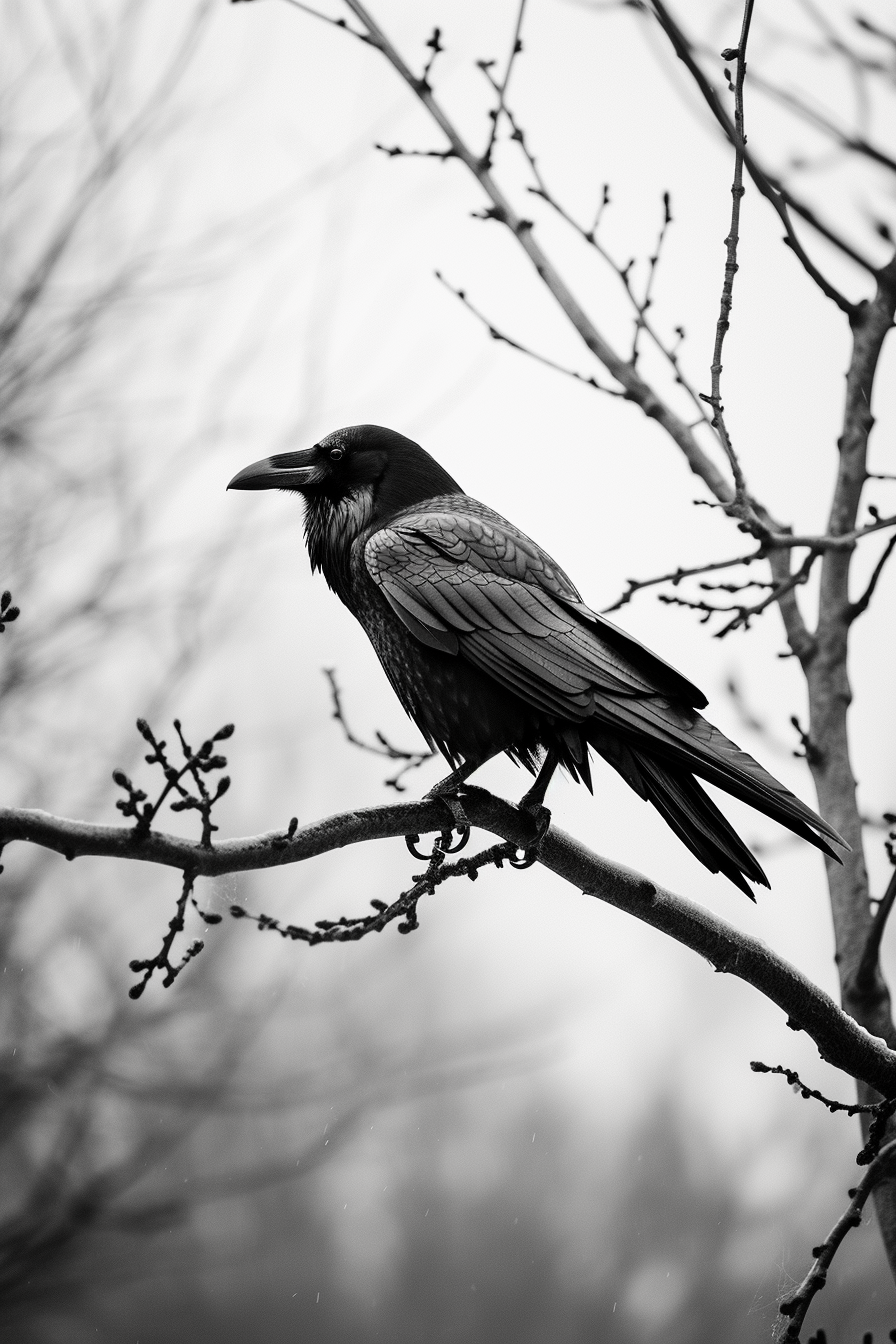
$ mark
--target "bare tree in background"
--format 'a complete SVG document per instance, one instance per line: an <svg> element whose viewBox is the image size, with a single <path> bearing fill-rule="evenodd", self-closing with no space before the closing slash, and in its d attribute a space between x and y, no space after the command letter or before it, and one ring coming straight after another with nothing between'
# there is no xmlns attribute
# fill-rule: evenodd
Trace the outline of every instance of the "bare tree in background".
<svg viewBox="0 0 896 1344"><path fill-rule="evenodd" d="M184 6L160 43L150 4L96 6L87 17L54 0L38 5L8 0L2 6L0 197L3 205L0 342L0 569L26 614L0 598L0 733L4 795L24 806L51 806L89 815L109 791L108 769L91 758L97 740L130 767L140 740L120 724L171 705L217 646L238 586L227 568L239 535L195 526L173 547L168 517L187 470L219 449L227 397L251 365L254 330L244 334L229 364L209 375L208 404L172 438L151 405L159 393L149 376L159 307L166 349L190 337L191 313L177 307L178 296L246 251L246 220L218 221L214 238L186 244L166 231L174 207L165 182L140 178L190 125L181 87L209 27L210 0ZM318 994L297 995L305 1029L321 1047L293 1053L288 1084L275 1083L263 1029L288 994L234 978L224 941L172 1002L135 1011L127 996L134 930L123 936L114 914L120 895L113 874L61 872L37 849L0 880L0 1188L0 1311L6 1328L33 1316L34 1304L90 1279L84 1252L102 1233L128 1237L178 1226L204 1204L297 1179L331 1157L365 1113L402 1093L468 1085L483 1070L511 1063L512 1030L472 1042L453 1041L426 1062L382 1035L369 1043ZM266 1157L233 1136L278 1112L289 1120L290 1155ZM226 1143L204 1145L210 1130Z"/></svg>
<svg viewBox="0 0 896 1344"><path fill-rule="evenodd" d="M738 17L721 60L689 36L674 12L659 0L627 6L665 41L732 149L732 212L725 259L718 262L721 302L710 369L686 361L679 337L655 326L650 305L670 216L668 201L658 244L642 282L604 246L599 224L611 197L605 187L595 220L578 221L556 195L534 147L538 129L522 125L514 113L512 74L525 42L525 4L520 5L504 63L481 62L488 116L482 143L471 147L434 92L444 34L436 29L415 72L363 4L345 0L345 14L323 14L294 0L295 7L348 30L388 61L431 117L441 137L435 147L384 146L386 153L454 160L475 177L484 194L483 217L504 227L534 266L534 283L546 286L600 370L562 370L630 403L666 434L738 535L732 553L665 574L632 579L617 608L645 588L659 588L661 599L691 611L720 638L745 630L776 607L805 680L809 722L799 732L821 812L853 846L842 866L828 863L842 1008L771 950L681 897L592 853L554 827L545 839L538 859L573 884L651 924L762 991L816 1042L822 1056L859 1081L859 1109L865 1128L864 1173L803 1282L781 1303L780 1340L796 1340L834 1254L872 1194L890 1263L896 1273L896 1031L879 962L880 939L896 893L896 878L875 898L869 887L848 733L850 634L869 610L896 540L896 517L863 500L868 481L891 479L868 459L875 377L896 310L896 264L889 211L896 160L876 137L876 110L892 107L896 35L866 17L832 17L805 1L802 26L786 39L819 70L817 89L803 95L777 73L747 67L753 3ZM758 499L725 419L723 354L737 281L740 200L746 189L756 190L776 216L793 258L794 307L805 285L817 289L829 303L830 320L848 327L851 350L841 422L830 434L840 450L836 480L825 527L778 517L772 503ZM158 807L124 776L126 828L97 827L14 807L0 812L0 839L25 840L71 857L90 854L156 862L184 873L178 919L158 958L139 967L174 978L184 966L169 956L196 878L291 863L338 846L386 836L444 830L445 818L439 803L393 804L299 828L296 822L250 840L215 843L205 826L202 841L188 842L153 829ZM448 859L447 837L434 849L425 872L391 904L305 929L252 915L260 927L306 943L355 940L398 919L404 932L415 928L417 903L442 882L512 860L529 835L517 809L483 790L470 791L469 818L502 839L472 858ZM749 119L753 90L808 127L829 155L846 156L868 171L873 210L845 227L815 199L810 162L788 167L773 162L774 146L753 143ZM538 241L538 210L561 216L630 300L634 326L630 348L618 350L593 322ZM819 102L823 72L833 66L847 71L856 91L856 120L851 123ZM183 804L209 817L212 800L202 793L200 776L215 752L210 740L187 760ZM506 154L520 155L531 178L523 206L500 179ZM559 367L549 352L529 350L458 292L492 336ZM878 548L863 586L852 580L853 556L867 546ZM818 582L818 619L810 621L802 598L809 583ZM25 619L5 637L13 670ZM27 616L27 594L15 592Z"/></svg>

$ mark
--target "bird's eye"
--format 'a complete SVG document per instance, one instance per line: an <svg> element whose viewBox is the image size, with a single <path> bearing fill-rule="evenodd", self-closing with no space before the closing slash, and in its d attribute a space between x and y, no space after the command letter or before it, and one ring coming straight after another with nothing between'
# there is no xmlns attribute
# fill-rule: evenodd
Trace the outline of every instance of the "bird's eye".
<svg viewBox="0 0 896 1344"><path fill-rule="evenodd" d="M330 460L334 462L340 461L345 456L345 450L340 447L335 447L330 449L328 455Z"/></svg>

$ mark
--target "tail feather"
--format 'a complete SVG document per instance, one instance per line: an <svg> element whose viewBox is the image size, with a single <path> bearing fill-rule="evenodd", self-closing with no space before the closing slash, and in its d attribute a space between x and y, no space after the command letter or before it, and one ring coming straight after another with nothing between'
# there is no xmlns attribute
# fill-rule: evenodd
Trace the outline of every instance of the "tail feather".
<svg viewBox="0 0 896 1344"><path fill-rule="evenodd" d="M639 764L647 789L647 798L689 849L712 872L721 872L751 899L755 899L745 879L769 887L768 878L755 857L722 813L693 776L675 772L649 758L640 757Z"/></svg>
<svg viewBox="0 0 896 1344"><path fill-rule="evenodd" d="M611 740L621 741L663 763L674 775L694 774L776 820L832 858L841 861L834 846L850 849L837 831L766 771L763 767L699 714L681 709L658 699L595 705L595 716L587 724L587 737L601 754L612 760L604 745Z"/></svg>
<svg viewBox="0 0 896 1344"><path fill-rule="evenodd" d="M712 872L722 873L753 900L747 881L769 887L768 879L758 861L696 779L697 775L755 807L832 857L839 859L829 840L848 848L836 831L707 721L698 718L679 750L671 750L668 734L664 740L644 740L605 731L591 720L586 729L588 743L606 760L641 798L651 803L696 858Z"/></svg>
<svg viewBox="0 0 896 1344"><path fill-rule="evenodd" d="M706 720L698 718L699 732L695 737L701 748L701 760L692 767L695 773L782 824L826 854L840 862L840 857L832 844L848 850L849 846L833 827L793 794L758 763Z"/></svg>
<svg viewBox="0 0 896 1344"><path fill-rule="evenodd" d="M619 772L636 793L654 806L669 826L699 861L712 872L721 872L751 899L755 899L745 879L769 887L768 879L755 857L734 830L731 825L687 769L679 769L617 739L601 735L592 742L600 755Z"/></svg>

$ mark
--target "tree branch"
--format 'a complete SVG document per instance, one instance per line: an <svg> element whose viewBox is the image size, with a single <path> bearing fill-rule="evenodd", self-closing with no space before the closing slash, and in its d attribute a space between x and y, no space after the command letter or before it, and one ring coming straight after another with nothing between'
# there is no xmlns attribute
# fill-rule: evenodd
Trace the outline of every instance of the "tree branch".
<svg viewBox="0 0 896 1344"><path fill-rule="evenodd" d="M732 202L730 228L725 242L727 253L711 368L711 395L700 397L713 407L713 424L729 462L735 485L735 498L731 512L751 523L755 521L755 512L750 501L741 465L733 446L725 420L721 394L722 355L724 343L730 324L734 279L738 269L737 257L741 200L744 194L743 173L746 139L744 121L744 82L746 71L746 52L753 9L753 0L746 0L738 48L722 55L737 62L734 132L735 163L731 190Z"/></svg>
<svg viewBox="0 0 896 1344"><path fill-rule="evenodd" d="M774 184L749 153L745 152L744 163L760 193L770 202L780 217L785 230L785 240L815 283L842 311L852 318L858 310L858 305L841 294L824 276L811 260L794 231L789 212L792 208L839 250L872 275L877 274L877 268L825 225L809 208L800 203L789 193ZM676 54L685 65L713 115L732 144L736 144L736 131L728 114L722 105L716 90L706 77L695 56L693 46L661 0L651 0L652 10L671 43Z"/></svg>
<svg viewBox="0 0 896 1344"><path fill-rule="evenodd" d="M359 0L345 0L346 5L365 28L367 40L381 52L421 102L446 137L455 155L477 179L491 203L485 216L506 226L524 250L544 283L587 347L621 385L627 398L637 404L648 418L654 419L670 436L684 455L692 471L703 480L715 498L726 504L734 498L732 485L696 440L691 428L666 404L628 361L619 355L594 325L533 235L532 221L521 217L494 180L487 164L469 148L424 81L415 76L386 35Z"/></svg>
<svg viewBox="0 0 896 1344"><path fill-rule="evenodd" d="M807 1275L797 1289L780 1303L779 1312L785 1318L776 1337L776 1344L791 1344L799 1340L800 1332L810 1305L815 1296L825 1285L829 1268L839 1247L850 1230L861 1224L863 1209L869 1197L877 1186L892 1175L896 1157L896 1140L892 1140L881 1151L869 1167L858 1186L849 1192L851 1201L821 1245L814 1249L815 1260Z"/></svg>
<svg viewBox="0 0 896 1344"><path fill-rule="evenodd" d="M503 80L500 85L495 84L498 95L498 103L489 115L492 123L488 143L482 158L485 167L490 166L492 153L497 135L501 116L505 111L505 98L516 57L522 50L521 34L526 0L519 0L519 5L514 35ZM480 62L481 67L487 71L492 62Z"/></svg>
<svg viewBox="0 0 896 1344"><path fill-rule="evenodd" d="M378 729L375 733L376 742L368 742L357 737L352 731L348 723L342 702L341 690L337 681L335 669L325 668L323 672L329 684L333 706L333 718L339 722L346 740L363 751L403 763L395 774L384 781L385 785L399 793L404 792L405 785L401 782L405 774L419 767L435 757L436 753L431 747L416 751L410 751L396 747Z"/></svg>
<svg viewBox="0 0 896 1344"><path fill-rule="evenodd" d="M896 532L890 538L873 571L868 583L862 596L850 605L848 612L848 619L851 623L866 611L885 567L896 545Z"/></svg>
<svg viewBox="0 0 896 1344"><path fill-rule="evenodd" d="M865 946L851 982L852 989L858 996L864 996L874 992L879 971L879 955L883 934L896 897L896 870L895 868L884 894L880 900L869 930Z"/></svg>
<svg viewBox="0 0 896 1344"><path fill-rule="evenodd" d="M599 384L593 376L587 376L565 366L523 345L496 328L490 321L469 299L465 291L455 288L437 270L434 275L448 290L456 296L487 330L489 335L493 340L502 343L534 360L534 361L605 394L616 397L625 397L625 393L617 389L609 388Z"/></svg>
<svg viewBox="0 0 896 1344"><path fill-rule="evenodd" d="M603 609L601 614L608 614L628 604L636 593L645 588L669 582L675 587L686 578L742 565L747 566L759 559L765 558L766 553L763 547L744 556L734 557L726 560L711 562L690 568L678 568L672 572L645 580L626 579L627 588L614 604Z"/></svg>
<svg viewBox="0 0 896 1344"><path fill-rule="evenodd" d="M576 888L630 914L703 956L720 972L734 974L756 988L787 1013L790 1025L809 1033L824 1059L887 1096L896 1095L896 1054L862 1028L813 983L760 940L743 933L700 906L665 889L644 876L593 853L574 838L552 826L541 843L538 861ZM153 831L141 839L132 828L102 826L58 817L36 810L0 809L0 845L23 840L70 857L93 855L155 863L205 877L284 866L351 844L414 833L441 832L449 821L444 804L436 799L355 810L298 828L218 843L212 846ZM531 844L532 819L510 803L482 789L466 787L462 802L471 823L523 848Z"/></svg>

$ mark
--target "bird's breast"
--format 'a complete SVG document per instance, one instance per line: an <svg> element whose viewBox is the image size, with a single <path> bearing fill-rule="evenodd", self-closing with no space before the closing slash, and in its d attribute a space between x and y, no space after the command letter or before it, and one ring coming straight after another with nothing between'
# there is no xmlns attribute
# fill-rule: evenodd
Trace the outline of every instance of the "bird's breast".
<svg viewBox="0 0 896 1344"><path fill-rule="evenodd" d="M353 545L349 585L339 595L362 625L403 707L430 743L436 746L453 765L459 760L484 759L517 743L525 749L537 740L539 715L460 655L453 655L422 645L395 614L366 568L363 537Z"/></svg>

